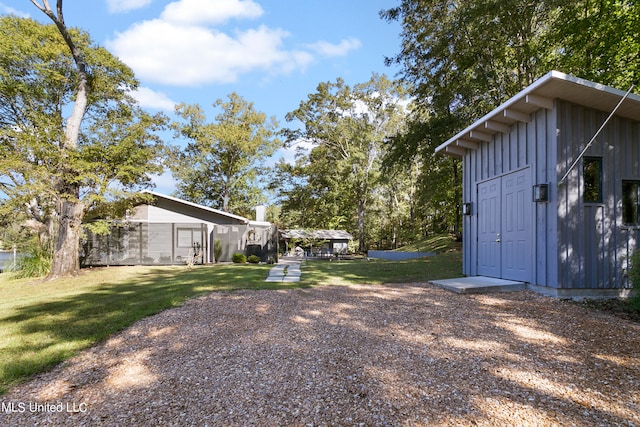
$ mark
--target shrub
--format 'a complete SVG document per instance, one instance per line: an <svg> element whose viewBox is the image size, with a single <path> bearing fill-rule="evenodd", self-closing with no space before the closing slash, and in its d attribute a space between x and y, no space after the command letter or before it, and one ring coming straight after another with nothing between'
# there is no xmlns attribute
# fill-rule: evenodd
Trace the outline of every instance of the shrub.
<svg viewBox="0 0 640 427"><path fill-rule="evenodd" d="M244 254L240 253L234 253L232 257L232 261L235 263L245 263L247 262L247 258Z"/></svg>
<svg viewBox="0 0 640 427"><path fill-rule="evenodd" d="M41 277L46 275L50 272L52 261L52 256L50 252L42 248L37 247L31 249L16 260L16 264L11 266L9 270L15 273L14 277L18 278Z"/></svg>
<svg viewBox="0 0 640 427"><path fill-rule="evenodd" d="M214 259L216 263L219 262L220 259L222 255L223 246L222 245L222 241L219 239L215 239L214 242Z"/></svg>
<svg viewBox="0 0 640 427"><path fill-rule="evenodd" d="M249 263L258 264L260 262L260 258L256 255L252 255L248 257L248 261Z"/></svg>
<svg viewBox="0 0 640 427"><path fill-rule="evenodd" d="M634 290L635 294L630 299L631 306L634 311L640 312L640 250L636 250L631 257L631 266L629 270L629 279Z"/></svg>

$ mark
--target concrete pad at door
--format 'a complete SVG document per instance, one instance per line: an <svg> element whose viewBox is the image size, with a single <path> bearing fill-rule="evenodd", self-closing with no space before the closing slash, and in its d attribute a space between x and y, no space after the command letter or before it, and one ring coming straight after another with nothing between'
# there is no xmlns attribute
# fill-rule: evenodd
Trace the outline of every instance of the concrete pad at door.
<svg viewBox="0 0 640 427"><path fill-rule="evenodd" d="M477 294L486 293L516 291L526 289L526 283L522 282L481 276L472 276L470 277L457 278L451 279L435 280L428 282L435 286L458 293L473 293Z"/></svg>

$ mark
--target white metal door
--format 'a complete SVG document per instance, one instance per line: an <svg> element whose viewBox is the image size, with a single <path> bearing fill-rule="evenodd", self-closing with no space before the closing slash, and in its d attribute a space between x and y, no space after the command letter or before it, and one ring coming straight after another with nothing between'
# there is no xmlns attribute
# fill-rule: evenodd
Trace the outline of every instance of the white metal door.
<svg viewBox="0 0 640 427"><path fill-rule="evenodd" d="M500 233L501 220L500 216L501 200L501 189L500 178L478 184L478 274L483 276L500 277L501 272Z"/></svg>
<svg viewBox="0 0 640 427"><path fill-rule="evenodd" d="M531 225L532 199L529 168L502 177L502 188L501 229L501 256L502 272L500 277L513 280L530 281L530 276L533 254L533 248L531 242Z"/></svg>

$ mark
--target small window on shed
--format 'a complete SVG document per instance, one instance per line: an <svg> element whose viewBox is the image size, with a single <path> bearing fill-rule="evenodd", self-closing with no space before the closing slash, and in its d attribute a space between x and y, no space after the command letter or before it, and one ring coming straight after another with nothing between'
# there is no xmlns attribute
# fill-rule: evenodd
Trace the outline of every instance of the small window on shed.
<svg viewBox="0 0 640 427"><path fill-rule="evenodd" d="M602 158L589 157L585 157L583 161L583 180L584 184L583 193L583 202L593 202L598 203L602 202Z"/></svg>
<svg viewBox="0 0 640 427"><path fill-rule="evenodd" d="M622 219L624 224L640 224L640 181L622 181Z"/></svg>

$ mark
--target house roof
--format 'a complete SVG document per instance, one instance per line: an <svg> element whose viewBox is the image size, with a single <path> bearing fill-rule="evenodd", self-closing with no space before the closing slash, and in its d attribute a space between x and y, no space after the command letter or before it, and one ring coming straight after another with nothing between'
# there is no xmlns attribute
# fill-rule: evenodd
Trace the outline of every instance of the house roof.
<svg viewBox="0 0 640 427"><path fill-rule="evenodd" d="M467 149L476 150L482 142L490 142L495 134L499 132L508 133L512 124L518 122L530 122L532 113L542 108L553 109L553 99L560 99L605 112L611 112L624 96L625 92L615 88L593 82L556 71L552 71L537 80L507 101L466 128L436 148L436 152L442 152L457 157L461 157L465 154ZM636 120L640 120L640 96L631 93L620 106L616 113L619 116Z"/></svg>
<svg viewBox="0 0 640 427"><path fill-rule="evenodd" d="M223 211L208 207L184 200L170 196L158 193L148 190L143 190L142 193L150 194L157 198L161 198L196 208L208 212L223 216L246 223L250 223L250 220L244 217L236 215Z"/></svg>
<svg viewBox="0 0 640 427"><path fill-rule="evenodd" d="M299 239L307 239L330 240L350 240L354 238L350 233L340 230L308 230L293 229L289 230L280 230L280 236L285 239L290 239L294 238Z"/></svg>

